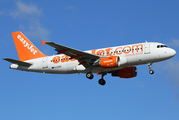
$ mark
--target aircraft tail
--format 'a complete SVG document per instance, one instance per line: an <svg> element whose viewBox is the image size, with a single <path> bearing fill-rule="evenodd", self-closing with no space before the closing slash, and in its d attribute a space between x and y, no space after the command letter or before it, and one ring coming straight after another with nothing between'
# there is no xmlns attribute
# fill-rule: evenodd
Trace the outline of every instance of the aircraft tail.
<svg viewBox="0 0 179 120"><path fill-rule="evenodd" d="M18 31L16 32L12 32L12 35L16 48L20 61L24 61L37 58L46 57L46 55L45 55L36 47L35 46L22 32Z"/></svg>

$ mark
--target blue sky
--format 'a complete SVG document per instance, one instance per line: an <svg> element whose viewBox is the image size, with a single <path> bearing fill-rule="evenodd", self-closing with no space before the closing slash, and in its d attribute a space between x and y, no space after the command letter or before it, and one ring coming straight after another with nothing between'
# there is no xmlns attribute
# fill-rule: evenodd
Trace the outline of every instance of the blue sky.
<svg viewBox="0 0 179 120"><path fill-rule="evenodd" d="M1 65L0 70L1 74L0 83L0 120L47 120L51 119L56 120L101 120L99 119L107 120L111 119L116 120L134 120L178 120L179 116L178 112L179 110L179 57L177 53L174 58L163 62L153 64L154 75L150 75L148 65L137 66L138 70L138 76L131 79L121 79L117 77L112 77L109 75L104 77L107 83L105 86L101 86L97 83L100 76L95 75L94 79L90 81L86 78L85 74L61 75L42 74L29 72L18 71L9 69L9 63L1 59ZM11 32L17 31L21 31L45 54L49 55L56 54L53 48L46 45L42 46L40 41L41 39L54 42L81 50L85 50L136 43L147 41L152 42L160 42L166 44L178 52L179 48L179 0L132 0L114 0L110 1L104 0L92 0L88 1L80 0L68 0L64 1L58 0L33 0L29 1L21 0L0 0L0 27L1 45L0 43L1 58L8 58L18 59L17 53L15 47L11 34Z"/></svg>

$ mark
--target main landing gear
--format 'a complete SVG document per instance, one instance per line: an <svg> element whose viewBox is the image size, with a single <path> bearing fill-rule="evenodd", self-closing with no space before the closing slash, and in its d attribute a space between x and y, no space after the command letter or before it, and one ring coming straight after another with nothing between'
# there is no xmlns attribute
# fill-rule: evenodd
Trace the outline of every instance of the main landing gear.
<svg viewBox="0 0 179 120"><path fill-rule="evenodd" d="M102 77L98 82L99 84L103 86L104 84L105 86L106 82L103 78L107 73L102 73ZM94 75L90 72L89 71L86 75L87 78L91 80L92 78L93 80Z"/></svg>
<svg viewBox="0 0 179 120"><path fill-rule="evenodd" d="M103 86L104 84L105 86L106 82L103 78L107 73L102 73L102 77L98 82L99 84Z"/></svg>
<svg viewBox="0 0 179 120"><path fill-rule="evenodd" d="M90 72L89 71L86 75L87 78L89 79L93 79L94 77L94 75Z"/></svg>
<svg viewBox="0 0 179 120"><path fill-rule="evenodd" d="M154 71L150 68L152 68L152 63L148 63L149 69L150 69L149 73L152 74L154 74Z"/></svg>

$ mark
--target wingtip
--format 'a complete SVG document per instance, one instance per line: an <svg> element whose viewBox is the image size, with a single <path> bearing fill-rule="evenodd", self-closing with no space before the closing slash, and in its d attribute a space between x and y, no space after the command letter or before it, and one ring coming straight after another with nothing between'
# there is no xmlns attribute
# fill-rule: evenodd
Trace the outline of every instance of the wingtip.
<svg viewBox="0 0 179 120"><path fill-rule="evenodd" d="M41 39L42 45L43 45L47 42L42 40Z"/></svg>

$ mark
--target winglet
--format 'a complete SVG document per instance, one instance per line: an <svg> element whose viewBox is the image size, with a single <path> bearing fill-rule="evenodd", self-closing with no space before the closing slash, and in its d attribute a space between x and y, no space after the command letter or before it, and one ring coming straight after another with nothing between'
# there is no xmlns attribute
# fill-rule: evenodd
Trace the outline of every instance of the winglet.
<svg viewBox="0 0 179 120"><path fill-rule="evenodd" d="M42 45L43 45L47 42L42 40L41 39Z"/></svg>

